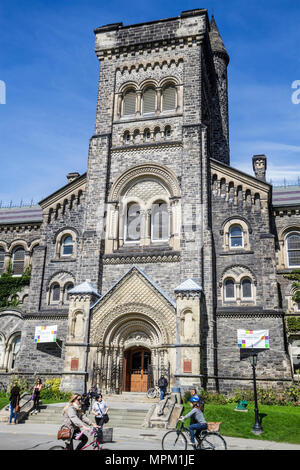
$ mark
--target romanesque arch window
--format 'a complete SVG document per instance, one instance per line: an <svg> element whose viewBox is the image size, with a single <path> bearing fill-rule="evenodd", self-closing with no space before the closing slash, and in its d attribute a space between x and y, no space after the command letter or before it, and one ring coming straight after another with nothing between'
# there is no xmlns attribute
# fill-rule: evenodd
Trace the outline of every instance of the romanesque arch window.
<svg viewBox="0 0 300 470"><path fill-rule="evenodd" d="M243 278L241 282L241 296L242 300L248 300L253 298L253 289L252 282L250 278Z"/></svg>
<svg viewBox="0 0 300 470"><path fill-rule="evenodd" d="M287 252L288 263L288 267L300 267L300 233L292 233L287 236L286 240Z"/></svg>
<svg viewBox="0 0 300 470"><path fill-rule="evenodd" d="M73 239L71 235L67 235L62 238L61 249L61 256L72 256L73 252L73 248L74 244Z"/></svg>
<svg viewBox="0 0 300 470"><path fill-rule="evenodd" d="M122 115L125 116L135 115L136 109L136 93L134 89L130 89L124 94L123 101L123 110Z"/></svg>
<svg viewBox="0 0 300 470"><path fill-rule="evenodd" d="M60 286L58 283L54 283L51 285L50 292L50 302L53 303L58 303L60 300Z"/></svg>
<svg viewBox="0 0 300 470"><path fill-rule="evenodd" d="M14 370L16 365L16 361L20 351L21 339L21 334L15 334L11 340L10 340L8 348L9 353L8 358L8 370Z"/></svg>
<svg viewBox="0 0 300 470"><path fill-rule="evenodd" d="M231 249L236 248L243 248L244 246L244 236L242 228L240 225L234 225L230 227L229 234L229 245Z"/></svg>
<svg viewBox="0 0 300 470"><path fill-rule="evenodd" d="M139 204L133 202L127 205L126 217L125 230L125 241L128 243L134 243L139 241L141 237L141 212Z"/></svg>
<svg viewBox="0 0 300 470"><path fill-rule="evenodd" d="M66 284L65 285L63 289L63 303L65 304L69 303L69 292L74 286L74 284L70 282Z"/></svg>
<svg viewBox="0 0 300 470"><path fill-rule="evenodd" d="M2 369L4 364L5 350L5 340L2 334L0 334L0 370Z"/></svg>
<svg viewBox="0 0 300 470"><path fill-rule="evenodd" d="M14 275L22 275L24 271L25 261L25 249L22 247L18 247L14 249L12 256L12 271Z"/></svg>
<svg viewBox="0 0 300 470"><path fill-rule="evenodd" d="M0 274L2 274L5 270L5 251L4 249L0 247Z"/></svg>
<svg viewBox="0 0 300 470"><path fill-rule="evenodd" d="M151 216L151 237L152 241L168 241L169 235L169 215L168 204L163 201L157 201L152 205Z"/></svg>
<svg viewBox="0 0 300 470"><path fill-rule="evenodd" d="M231 301L236 299L236 287L234 279L229 278L224 281L224 297L225 301L227 300L231 300Z"/></svg>
<svg viewBox="0 0 300 470"><path fill-rule="evenodd" d="M142 99L142 113L143 115L148 114L155 113L156 109L156 92L154 88L150 87L143 92Z"/></svg>
<svg viewBox="0 0 300 470"><path fill-rule="evenodd" d="M162 111L165 111L176 110L176 104L177 106L176 99L176 89L174 85L167 85L162 91Z"/></svg>

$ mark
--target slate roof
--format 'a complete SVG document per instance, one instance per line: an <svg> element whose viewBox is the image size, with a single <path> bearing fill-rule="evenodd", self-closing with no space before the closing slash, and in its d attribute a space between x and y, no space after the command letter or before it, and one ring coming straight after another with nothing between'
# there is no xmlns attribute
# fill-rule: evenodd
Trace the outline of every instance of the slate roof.
<svg viewBox="0 0 300 470"><path fill-rule="evenodd" d="M224 44L217 26L213 14L211 19L210 26L210 30L209 35L211 46L213 52L218 52L223 54L226 56L227 64L229 61L229 56L226 49Z"/></svg>
<svg viewBox="0 0 300 470"><path fill-rule="evenodd" d="M4 208L0 208L0 225L12 224L25 223L41 223L43 220L43 215L42 208L38 205L33 205L35 206L18 207Z"/></svg>
<svg viewBox="0 0 300 470"><path fill-rule="evenodd" d="M180 292L199 292L203 290L200 284L198 284L196 280L189 278L191 279L188 279L182 283L175 289L175 293Z"/></svg>
<svg viewBox="0 0 300 470"><path fill-rule="evenodd" d="M100 295L95 287L91 282L86 280L86 281L76 286L68 291L68 294L90 294L95 295L98 297L100 297Z"/></svg>
<svg viewBox="0 0 300 470"><path fill-rule="evenodd" d="M273 192L272 203L274 207L289 206L300 205L300 186L287 186L273 187Z"/></svg>

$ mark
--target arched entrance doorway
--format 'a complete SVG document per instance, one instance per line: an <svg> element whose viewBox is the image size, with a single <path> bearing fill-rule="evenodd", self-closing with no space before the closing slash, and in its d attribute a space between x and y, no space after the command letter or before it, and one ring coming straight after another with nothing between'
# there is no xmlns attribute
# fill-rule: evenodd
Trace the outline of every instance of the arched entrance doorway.
<svg viewBox="0 0 300 470"><path fill-rule="evenodd" d="M124 352L123 367L123 385L122 387L123 391L134 392L146 392L148 388L148 377L149 367L151 363L151 351L144 347L131 347Z"/></svg>

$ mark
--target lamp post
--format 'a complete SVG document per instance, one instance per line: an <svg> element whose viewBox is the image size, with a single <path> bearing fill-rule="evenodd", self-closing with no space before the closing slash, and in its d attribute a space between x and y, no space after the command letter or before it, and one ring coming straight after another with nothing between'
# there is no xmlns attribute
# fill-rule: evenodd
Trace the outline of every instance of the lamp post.
<svg viewBox="0 0 300 470"><path fill-rule="evenodd" d="M256 376L256 368L258 356L257 353L253 352L253 349L252 352L250 356L249 357L252 368L253 374L253 385L254 391L255 411L255 423L252 429L252 432L257 435L261 434L264 432L262 427L259 421L258 405L257 400Z"/></svg>

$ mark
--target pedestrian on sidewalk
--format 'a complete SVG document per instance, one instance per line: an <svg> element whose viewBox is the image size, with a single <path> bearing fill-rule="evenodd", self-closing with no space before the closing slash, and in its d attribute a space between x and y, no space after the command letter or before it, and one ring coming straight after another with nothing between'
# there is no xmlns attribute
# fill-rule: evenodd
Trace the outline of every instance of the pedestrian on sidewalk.
<svg viewBox="0 0 300 470"><path fill-rule="evenodd" d="M12 419L14 415L14 424L17 424L17 416L20 400L20 389L17 383L18 382L15 382L11 390L9 399L10 409L10 413L9 424L12 424Z"/></svg>
<svg viewBox="0 0 300 470"><path fill-rule="evenodd" d="M158 381L158 386L160 389L160 400L163 400L165 396L166 392L166 389L168 385L168 382L166 378L165 378L163 374Z"/></svg>
<svg viewBox="0 0 300 470"><path fill-rule="evenodd" d="M108 411L107 403L103 400L102 394L100 394L96 396L96 400L93 405L92 412L95 416L95 421L96 423L99 427L99 442L103 444L103 424L107 423L109 418L107 413Z"/></svg>
<svg viewBox="0 0 300 470"><path fill-rule="evenodd" d="M40 394L43 386L42 381L39 377L38 379L34 386L33 390L33 394L34 408L31 414L36 414L40 411L39 406Z"/></svg>
<svg viewBox="0 0 300 470"><path fill-rule="evenodd" d="M80 440L79 444L75 450L79 450L88 442L88 437L84 433L84 431L89 431L93 425L91 421L84 415L81 409L81 398L82 398L80 394L74 394L71 398L69 402L66 406L63 411L63 422L62 426L70 429L71 433L70 439L67 439L66 442L69 450L74 450L73 444L73 440Z"/></svg>
<svg viewBox="0 0 300 470"><path fill-rule="evenodd" d="M82 395L81 404L81 408L84 414L85 413L88 411L88 410L90 406L90 402L89 397L87 393L85 393Z"/></svg>

